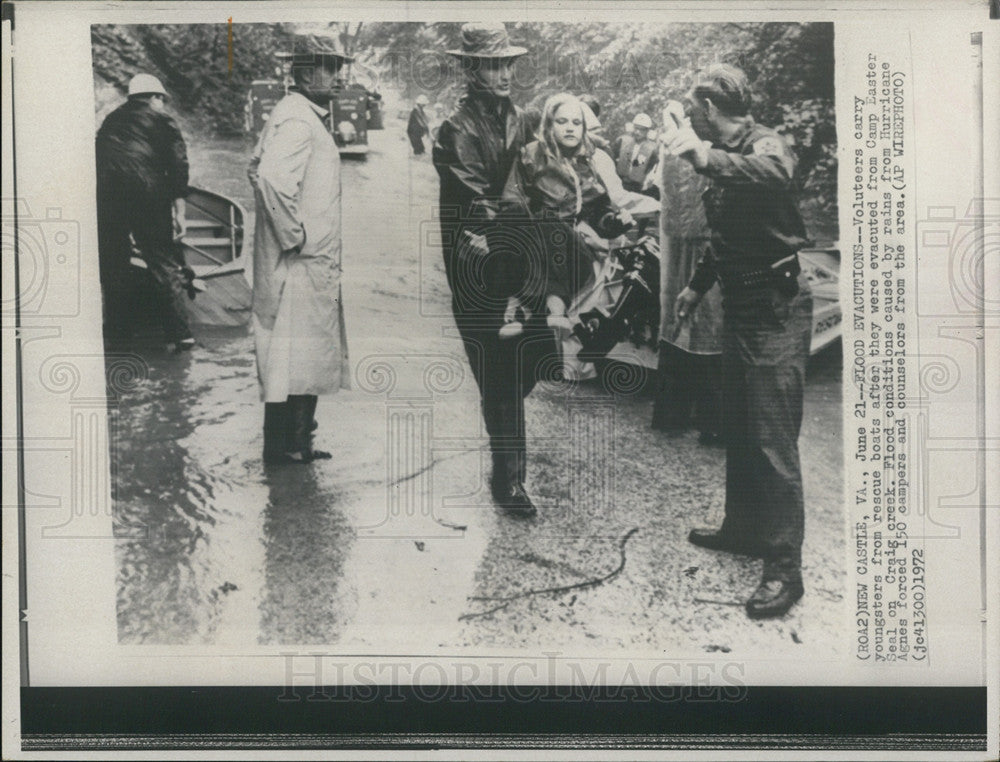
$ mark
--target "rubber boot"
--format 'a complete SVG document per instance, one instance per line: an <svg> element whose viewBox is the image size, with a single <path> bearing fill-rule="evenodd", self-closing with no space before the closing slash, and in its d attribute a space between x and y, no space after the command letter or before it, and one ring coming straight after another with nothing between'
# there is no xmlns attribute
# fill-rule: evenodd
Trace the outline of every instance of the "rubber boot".
<svg viewBox="0 0 1000 762"><path fill-rule="evenodd" d="M289 448L288 443L289 414L287 401L280 403L265 403L264 428L264 447L263 458L265 463L275 463L283 461Z"/></svg>

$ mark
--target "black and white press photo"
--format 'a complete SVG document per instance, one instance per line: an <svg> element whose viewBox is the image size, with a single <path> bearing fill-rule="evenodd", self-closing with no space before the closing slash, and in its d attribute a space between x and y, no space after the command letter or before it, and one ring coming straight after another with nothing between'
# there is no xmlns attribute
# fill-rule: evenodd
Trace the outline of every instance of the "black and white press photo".
<svg viewBox="0 0 1000 762"><path fill-rule="evenodd" d="M368 0L362 4L15 2L3 4L3 361L5 745L19 752L242 750L516 755L589 751L611 755L893 754L995 755L996 625L996 370L998 198L996 125L1000 103L987 75L1000 65L1000 31L981 0L942 13L905 0L884 7L790 3L489 3Z"/></svg>
<svg viewBox="0 0 1000 762"><path fill-rule="evenodd" d="M841 441L839 256L831 23L668 24L482 23L365 23L93 25L97 197L104 338L113 405L109 408L119 643L126 644L349 645L354 648L661 650L708 653L839 651L837 620L844 593ZM117 387L115 366L131 370Z"/></svg>

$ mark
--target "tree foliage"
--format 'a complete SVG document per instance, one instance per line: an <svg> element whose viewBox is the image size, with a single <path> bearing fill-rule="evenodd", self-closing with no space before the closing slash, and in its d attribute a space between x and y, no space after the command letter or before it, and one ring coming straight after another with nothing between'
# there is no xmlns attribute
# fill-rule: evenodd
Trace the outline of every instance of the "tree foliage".
<svg viewBox="0 0 1000 762"><path fill-rule="evenodd" d="M732 62L747 71L755 94L754 116L785 134L799 158L804 213L816 238L836 238L836 134L834 114L833 24L737 23L559 23L516 22L507 24L513 42L531 51L519 61L515 71L515 101L540 107L545 97L559 91L593 94L602 104L601 118L607 134L615 137L640 110L656 119L666 101L685 93L696 70L712 62ZM161 77L183 117L207 130L226 135L241 130L246 93L252 80L274 76L274 52L290 47L295 28L286 24L235 24L232 28L232 65L230 69L229 26L224 24L99 26L92 27L95 76L123 90L129 78L140 69ZM461 71L446 50L460 47L460 23L375 22L362 24L326 23L358 59L381 70L383 82L411 98L421 93L450 110L463 90Z"/></svg>
<svg viewBox="0 0 1000 762"><path fill-rule="evenodd" d="M834 90L833 24L740 23L700 24L588 23L580 24L519 22L507 24L513 43L528 48L529 54L519 60L514 73L515 101L540 108L545 97L559 91L593 94L603 106L600 117L607 135L617 136L637 112L646 112L656 120L667 100L684 95L695 71L713 62L728 62L744 68L752 82L756 119L783 132L798 156L803 210L815 238L837 239L836 148ZM453 59L443 51L459 47L459 23L426 24L402 22L368 24L360 38L360 47L385 68L388 77L407 98L421 93L451 109L463 90L462 77Z"/></svg>

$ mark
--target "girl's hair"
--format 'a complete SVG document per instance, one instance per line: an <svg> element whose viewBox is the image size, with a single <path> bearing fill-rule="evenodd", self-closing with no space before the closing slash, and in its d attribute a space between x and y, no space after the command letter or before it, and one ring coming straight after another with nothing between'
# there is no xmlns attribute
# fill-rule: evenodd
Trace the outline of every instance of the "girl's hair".
<svg viewBox="0 0 1000 762"><path fill-rule="evenodd" d="M588 137L582 102L575 96L569 93L564 92L553 95L546 100L537 138L546 146L547 150L553 158L561 159L563 155L555 138L553 127L556 113L561 106L568 105L579 110L581 121L581 141L575 153L590 153L590 142Z"/></svg>

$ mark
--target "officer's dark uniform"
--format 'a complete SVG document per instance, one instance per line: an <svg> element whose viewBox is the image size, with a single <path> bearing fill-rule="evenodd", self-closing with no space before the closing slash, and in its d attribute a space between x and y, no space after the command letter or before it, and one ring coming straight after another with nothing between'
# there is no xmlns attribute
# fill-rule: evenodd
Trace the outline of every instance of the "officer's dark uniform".
<svg viewBox="0 0 1000 762"><path fill-rule="evenodd" d="M537 382L537 370L544 359L557 357L554 337L540 314L526 324L524 333L518 339L502 340L498 336L509 290L501 260L504 228L495 222L499 200L514 161L529 138L530 117L523 114L506 98L498 98L486 93L470 90L453 114L441 124L433 150L433 162L440 176L440 218L445 269L452 296L452 309L482 398L482 411L493 455L493 496L504 493L510 485L524 483L526 466L525 457L524 398Z"/></svg>
<svg viewBox="0 0 1000 762"><path fill-rule="evenodd" d="M145 98L133 97L109 115L99 129L96 140L98 224L101 280L105 295L105 319L110 333L125 336L133 316L128 313L129 260L132 254L130 234L146 262L156 287L167 341L176 342L192 336L185 316L186 280L182 272L183 258L173 240L172 207L174 200L187 194L188 164L185 144L180 131L170 116L153 108Z"/></svg>
<svg viewBox="0 0 1000 762"><path fill-rule="evenodd" d="M702 294L718 279L722 286L724 318L723 355L723 423L727 447L726 507L722 533L756 550L765 558L764 579L801 584L801 552L804 518L802 482L797 442L801 424L805 369L810 347L812 301L807 282L800 273L796 252L808 242L793 190L795 158L780 135L747 117L744 128L726 144L714 146L708 153L708 165L699 171L714 181L703 197L713 242L712 251L701 259L689 286Z"/></svg>

